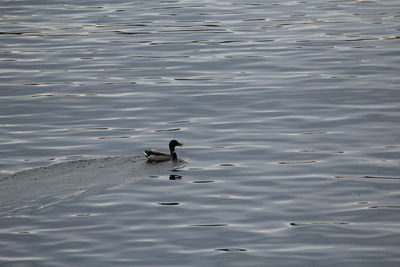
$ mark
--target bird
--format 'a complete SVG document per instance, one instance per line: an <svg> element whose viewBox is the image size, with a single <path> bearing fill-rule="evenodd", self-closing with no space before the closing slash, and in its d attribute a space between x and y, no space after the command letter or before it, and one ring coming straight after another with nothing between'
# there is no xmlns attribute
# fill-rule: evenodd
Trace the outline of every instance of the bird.
<svg viewBox="0 0 400 267"><path fill-rule="evenodd" d="M177 155L175 151L175 147L178 146L183 146L183 143L181 143L176 140L171 140L169 143L169 147L170 151L169 155L168 153L161 152L157 150L152 149L144 151L144 154L147 158L149 162L153 162L153 163L171 160L176 161L177 159Z"/></svg>

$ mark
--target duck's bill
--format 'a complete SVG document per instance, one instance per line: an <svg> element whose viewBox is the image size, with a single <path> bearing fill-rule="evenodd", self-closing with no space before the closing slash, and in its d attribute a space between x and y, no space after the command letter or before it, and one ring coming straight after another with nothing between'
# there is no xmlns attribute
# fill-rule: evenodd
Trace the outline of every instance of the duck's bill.
<svg viewBox="0 0 400 267"><path fill-rule="evenodd" d="M183 143L178 142L177 146L183 146L185 144Z"/></svg>

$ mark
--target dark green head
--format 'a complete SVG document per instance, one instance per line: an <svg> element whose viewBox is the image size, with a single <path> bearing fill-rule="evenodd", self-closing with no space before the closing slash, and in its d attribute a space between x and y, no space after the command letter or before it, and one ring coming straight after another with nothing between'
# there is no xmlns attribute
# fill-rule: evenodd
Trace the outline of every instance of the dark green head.
<svg viewBox="0 0 400 267"><path fill-rule="evenodd" d="M169 142L169 146L171 153L175 152L175 147L178 146L183 146L183 143L181 143L176 140L172 140Z"/></svg>

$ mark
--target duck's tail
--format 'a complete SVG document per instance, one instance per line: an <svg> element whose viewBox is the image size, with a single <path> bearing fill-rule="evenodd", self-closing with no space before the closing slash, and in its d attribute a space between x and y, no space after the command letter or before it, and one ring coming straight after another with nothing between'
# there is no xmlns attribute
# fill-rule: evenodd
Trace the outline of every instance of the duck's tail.
<svg viewBox="0 0 400 267"><path fill-rule="evenodd" d="M146 157L148 157L152 155L152 151L150 150L147 150L143 151L143 152Z"/></svg>

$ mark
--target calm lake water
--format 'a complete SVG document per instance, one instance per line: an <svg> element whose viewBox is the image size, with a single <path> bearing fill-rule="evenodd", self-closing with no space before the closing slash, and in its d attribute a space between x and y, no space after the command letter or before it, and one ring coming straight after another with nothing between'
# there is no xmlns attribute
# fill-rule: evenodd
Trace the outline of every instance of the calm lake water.
<svg viewBox="0 0 400 267"><path fill-rule="evenodd" d="M0 13L0 266L7 266L396 266L400 265L400 46L399 38L400 4L396 0L374 1L339 0L331 1L263 1L257 0L201 1L185 0L159 1L43 1L1 1ZM185 146L178 149L179 163L147 164L142 154L149 147L165 150L171 138L184 142Z"/></svg>

